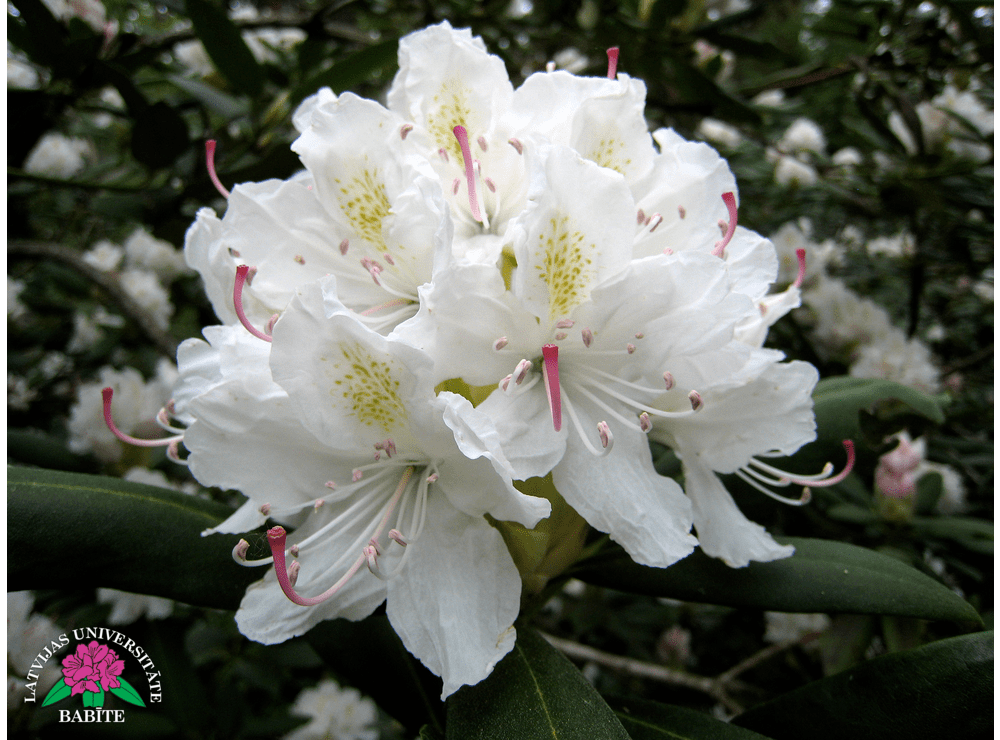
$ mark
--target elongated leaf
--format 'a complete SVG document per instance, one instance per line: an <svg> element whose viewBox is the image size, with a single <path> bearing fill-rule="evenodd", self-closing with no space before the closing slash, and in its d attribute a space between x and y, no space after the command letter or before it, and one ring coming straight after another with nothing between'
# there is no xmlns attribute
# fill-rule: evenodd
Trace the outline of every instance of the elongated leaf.
<svg viewBox="0 0 1000 740"><path fill-rule="evenodd" d="M392 628L384 614L374 614L356 623L341 619L322 622L307 633L306 638L313 648L335 672L369 695L386 711L398 720L413 734L418 733L423 725L428 724L432 730L442 731L444 721L444 705L440 700L441 680L432 674L408 652ZM386 676L392 676L392 680L386 680Z"/></svg>
<svg viewBox="0 0 1000 740"><path fill-rule="evenodd" d="M128 682L123 678L119 677L120 687L110 689L110 693L127 702L140 707L145 707L145 704L136 689Z"/></svg>
<svg viewBox="0 0 1000 740"><path fill-rule="evenodd" d="M867 549L844 543L806 538L777 538L780 542L794 545L797 551L793 557L768 563L752 563L746 568L734 569L697 551L668 569L658 569L637 565L623 552L582 565L571 574L586 582L620 590L697 602L760 608L774 611L879 614L936 619L980 621L976 611L960 597L939 582L898 560Z"/></svg>
<svg viewBox="0 0 1000 740"><path fill-rule="evenodd" d="M550 738L554 740L628 739L628 735L610 708L576 668L557 650L532 629L518 625L516 643L511 653L498 663L491 675L479 684L462 688L447 700L447 740L494 740L498 738Z"/></svg>
<svg viewBox="0 0 1000 740"><path fill-rule="evenodd" d="M992 555L994 548L994 525L990 522L970 517L952 516L954 517L915 517L911 523L914 529L918 532L925 535L950 539L973 551Z"/></svg>
<svg viewBox="0 0 1000 740"><path fill-rule="evenodd" d="M71 695L72 688L65 683L65 679L60 679L49 691L42 703L41 706L45 707L63 700Z"/></svg>
<svg viewBox="0 0 1000 740"><path fill-rule="evenodd" d="M744 713L733 722L778 740L807 738L817 740L850 738L854 740L935 740L939 738L985 738L993 735L993 632L983 632L939 641L919 648L874 659L843 673L812 683Z"/></svg>
<svg viewBox="0 0 1000 740"><path fill-rule="evenodd" d="M82 695L82 700L84 708L100 708L104 706L105 693L99 684L96 692L84 691Z"/></svg>
<svg viewBox="0 0 1000 740"><path fill-rule="evenodd" d="M193 24L195 32L218 71L239 91L255 97L263 90L264 75L263 70L243 40L240 31L228 16L221 5L217 5L209 0L185 0L186 11Z"/></svg>
<svg viewBox="0 0 1000 740"><path fill-rule="evenodd" d="M618 718L633 740L768 740L764 736L750 730L732 725L702 713L686 708L653 701L622 697L607 697L609 705L613 708Z"/></svg>
<svg viewBox="0 0 1000 740"><path fill-rule="evenodd" d="M170 83L184 91L200 102L209 110L227 119L231 119L247 114L250 108L247 99L233 96L198 80L186 78L179 75L168 75L167 78Z"/></svg>
<svg viewBox="0 0 1000 740"><path fill-rule="evenodd" d="M334 92L339 93L365 80L371 75L381 72L393 66L396 62L398 39L390 38L379 43L348 55L329 68L310 77L293 90L290 97L293 104L316 92L320 87L329 86Z"/></svg>
<svg viewBox="0 0 1000 740"><path fill-rule="evenodd" d="M909 387L888 380L845 377L821 379L813 393L818 432L821 437L828 440L859 439L861 434L858 411L869 410L878 402L894 399L907 405L916 412L937 423L944 422L944 414L939 401L933 397Z"/></svg>
<svg viewBox="0 0 1000 740"><path fill-rule="evenodd" d="M176 492L112 478L35 469L8 467L8 589L71 589L100 586L172 598L199 606L236 609L247 585L265 575L261 570L237 566L232 560L231 551L240 538L235 535L199 536L202 530L217 524L231 512L228 507Z"/></svg>

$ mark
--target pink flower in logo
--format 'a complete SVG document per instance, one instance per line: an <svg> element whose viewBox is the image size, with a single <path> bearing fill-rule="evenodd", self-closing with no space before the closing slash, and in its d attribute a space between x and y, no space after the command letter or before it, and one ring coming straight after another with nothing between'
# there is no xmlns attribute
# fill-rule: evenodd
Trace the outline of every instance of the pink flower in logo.
<svg viewBox="0 0 1000 740"><path fill-rule="evenodd" d="M78 644L75 652L62 660L65 684L72 687L71 696L86 692L97 693L121 686L117 676L121 675L124 668L124 662L118 658L117 654L106 646L93 641L88 644Z"/></svg>

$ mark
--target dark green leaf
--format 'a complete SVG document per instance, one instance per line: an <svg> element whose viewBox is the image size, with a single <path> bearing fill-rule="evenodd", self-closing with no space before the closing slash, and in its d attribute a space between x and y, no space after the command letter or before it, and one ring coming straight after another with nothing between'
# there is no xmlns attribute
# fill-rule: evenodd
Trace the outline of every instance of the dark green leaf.
<svg viewBox="0 0 1000 740"><path fill-rule="evenodd" d="M39 430L31 429L7 429L7 454L9 460L61 470L80 471L92 467L90 459L71 453L61 441Z"/></svg>
<svg viewBox="0 0 1000 740"><path fill-rule="evenodd" d="M807 738L817 740L850 738L854 740L935 740L939 738L970 738L991 737L993 728L993 632L985 632L942 640L920 648L877 658L845 672L810 684L750 710L733 722L779 740Z"/></svg>
<svg viewBox="0 0 1000 740"><path fill-rule="evenodd" d="M608 702L633 740L767 740L764 736L752 731L732 725L691 709L653 701L622 697L607 697Z"/></svg>
<svg viewBox="0 0 1000 740"><path fill-rule="evenodd" d="M228 507L176 492L111 478L9 466L8 471L8 589L69 589L100 586L165 597L201 606L236 609L247 586L265 574L260 570L237 566L230 553L240 537L218 534L202 538L200 532L219 523L231 512Z"/></svg>
<svg viewBox="0 0 1000 740"><path fill-rule="evenodd" d="M307 79L291 92L290 100L294 104L324 87L330 87L334 92L339 93L366 80L371 75L382 72L395 64L398 42L397 38L390 38L379 43L346 56L331 67Z"/></svg>
<svg viewBox="0 0 1000 740"><path fill-rule="evenodd" d="M532 629L519 625L515 647L496 667L491 675L479 684L461 688L447 701L447 737L451 740L494 740L498 738L550 738L554 740L618 738L628 740L628 735L607 704L576 668L557 650Z"/></svg>
<svg viewBox="0 0 1000 740"><path fill-rule="evenodd" d="M376 614L356 623L341 619L322 622L307 633L306 638L312 647L337 674L370 696L386 711L402 723L412 733L416 733L425 723L440 731L443 726L444 706L440 700L441 680L432 674L407 651L384 614Z"/></svg>
<svg viewBox="0 0 1000 740"><path fill-rule="evenodd" d="M915 517L911 523L913 527L918 533L928 536L950 539L976 552L992 555L994 548L994 528L991 522L969 517Z"/></svg>
<svg viewBox="0 0 1000 740"><path fill-rule="evenodd" d="M41 705L43 707L59 702L71 695L72 688L65 683L65 679L60 679L49 691L46 696Z"/></svg>
<svg viewBox="0 0 1000 740"><path fill-rule="evenodd" d="M176 75L168 75L167 79L174 85L187 93L200 102L209 110L227 119L232 119L246 114L251 110L246 98L238 98L221 91L196 79L190 79Z"/></svg>
<svg viewBox="0 0 1000 740"><path fill-rule="evenodd" d="M145 707L145 704L136 689L123 678L119 677L120 687L110 689L111 693L121 699L136 706Z"/></svg>
<svg viewBox="0 0 1000 740"><path fill-rule="evenodd" d="M846 439L858 439L861 432L859 424L859 411L870 410L879 402L894 399L907 405L913 410L937 423L943 423L944 417L940 402L935 398L912 388L887 380L844 377L822 379L817 385L813 394L818 432L821 437L827 440L838 441Z"/></svg>
<svg viewBox="0 0 1000 740"><path fill-rule="evenodd" d="M867 549L840 542L802 538L777 538L779 542L795 545L797 551L793 557L768 563L752 563L745 568L734 569L698 550L669 568L659 569L637 565L624 553L598 557L574 570L572 575L586 582L620 590L696 602L766 609L774 611L879 614L979 622L979 617L973 607L939 582L898 560Z"/></svg>
<svg viewBox="0 0 1000 740"><path fill-rule="evenodd" d="M192 22L196 34L204 46L207 53L218 70L237 90L255 97L263 90L264 71L245 43L239 30L226 13L223 7L208 0L186 0L185 4L187 13Z"/></svg>
<svg viewBox="0 0 1000 740"><path fill-rule="evenodd" d="M922 476L917 482L914 509L917 514L925 515L932 514L943 492L943 476L937 472L930 472Z"/></svg>

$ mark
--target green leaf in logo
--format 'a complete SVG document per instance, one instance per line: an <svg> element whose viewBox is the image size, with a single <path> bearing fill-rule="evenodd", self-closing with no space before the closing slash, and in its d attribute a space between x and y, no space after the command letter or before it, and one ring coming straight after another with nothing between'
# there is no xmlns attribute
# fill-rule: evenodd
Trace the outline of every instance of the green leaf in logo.
<svg viewBox="0 0 1000 740"><path fill-rule="evenodd" d="M120 687L110 689L110 693L127 702L140 707L145 707L144 702L135 688L124 679L119 677Z"/></svg>
<svg viewBox="0 0 1000 740"><path fill-rule="evenodd" d="M48 706L69 697L71 694L72 688L65 683L65 679L60 679L49 691L40 706Z"/></svg>

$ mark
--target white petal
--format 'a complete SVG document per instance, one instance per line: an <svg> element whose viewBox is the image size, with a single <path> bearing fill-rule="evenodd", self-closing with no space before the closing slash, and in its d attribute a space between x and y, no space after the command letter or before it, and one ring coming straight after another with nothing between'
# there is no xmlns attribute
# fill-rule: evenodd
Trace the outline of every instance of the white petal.
<svg viewBox="0 0 1000 740"><path fill-rule="evenodd" d="M200 534L204 536L216 533L232 534L252 531L266 522L267 517L260 512L260 503L251 499L245 502L231 515L217 526L205 530Z"/></svg>
<svg viewBox="0 0 1000 740"><path fill-rule="evenodd" d="M581 445L572 430L565 456L553 472L553 482L566 501L596 529L610 534L637 563L656 567L666 567L687 556L698 543L689 532L693 521L690 501L684 496L677 482L655 473L646 435L619 425L614 428L614 448L606 457L596 458ZM584 432L596 435L596 423ZM583 413L589 421L592 415Z"/></svg>
<svg viewBox="0 0 1000 740"><path fill-rule="evenodd" d="M480 518L469 517L453 508L442 495L428 498L427 525L418 541L408 546L414 548L402 574L388 583L387 613L391 624L409 651L443 680L442 700L464 685L475 684L487 677L498 661L512 649L515 638L513 623L519 612L521 583L517 570L499 533Z"/></svg>
<svg viewBox="0 0 1000 740"><path fill-rule="evenodd" d="M695 526L701 547L710 556L720 558L731 567L744 567L751 561L766 562L792 556L795 547L788 545L778 545L763 527L747 519L738 508L729 493L709 467L695 455L684 455L685 487L693 505Z"/></svg>
<svg viewBox="0 0 1000 740"><path fill-rule="evenodd" d="M519 480L544 476L554 468L565 452L567 437L567 426L557 433L553 429L548 400L540 381L536 387L512 398L499 391L495 391L478 406L477 410L489 416L498 429L501 447L515 472L515 478Z"/></svg>

